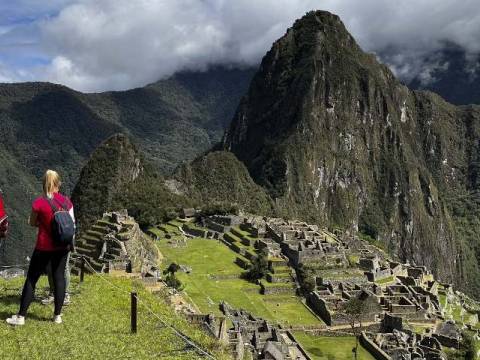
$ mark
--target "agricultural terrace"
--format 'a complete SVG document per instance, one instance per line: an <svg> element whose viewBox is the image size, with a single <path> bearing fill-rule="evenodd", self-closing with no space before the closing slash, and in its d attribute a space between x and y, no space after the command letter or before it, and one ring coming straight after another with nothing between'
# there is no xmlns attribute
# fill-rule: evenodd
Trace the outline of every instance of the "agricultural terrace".
<svg viewBox="0 0 480 360"><path fill-rule="evenodd" d="M165 267L174 262L192 269L188 272L179 271L177 276L185 286L183 292L188 300L203 313L212 313L220 315L219 302L225 301L235 308L241 308L267 320L285 325L312 326L323 324L302 302L294 293L288 294L264 295L260 294L260 286L240 278L240 276L245 270L235 263L238 255L223 243L215 239L194 238L184 241L175 227L176 223L171 222L155 230L161 239L156 242L158 247L164 258L162 263Z"/></svg>

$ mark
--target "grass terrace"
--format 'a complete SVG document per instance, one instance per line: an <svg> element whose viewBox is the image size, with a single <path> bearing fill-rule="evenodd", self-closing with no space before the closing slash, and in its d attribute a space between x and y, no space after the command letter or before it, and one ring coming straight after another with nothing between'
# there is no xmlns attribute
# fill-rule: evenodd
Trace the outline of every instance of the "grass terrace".
<svg viewBox="0 0 480 360"><path fill-rule="evenodd" d="M396 282L396 280L395 276L391 276L384 278L374 282L379 285L383 285L390 284Z"/></svg>
<svg viewBox="0 0 480 360"><path fill-rule="evenodd" d="M165 259L163 261L164 266L168 266L172 262L189 266L193 270L188 274L179 271L178 277L185 285L184 293L202 312L220 314L219 303L224 300L234 307L244 309L255 315L271 321L284 324L307 325L318 325L323 323L306 308L298 297L290 294L264 295L260 294L260 287L239 277L244 270L234 263L238 255L218 240L196 238L189 239L186 246L178 247L173 247L164 239L156 243Z"/></svg>
<svg viewBox="0 0 480 360"><path fill-rule="evenodd" d="M313 360L348 360L353 359L353 355L352 350L355 346L355 338L352 336L330 337L322 336L317 336L311 335L305 332L295 331L293 333L296 339L304 348ZM374 357L360 345L359 346L358 360L374 360Z"/></svg>

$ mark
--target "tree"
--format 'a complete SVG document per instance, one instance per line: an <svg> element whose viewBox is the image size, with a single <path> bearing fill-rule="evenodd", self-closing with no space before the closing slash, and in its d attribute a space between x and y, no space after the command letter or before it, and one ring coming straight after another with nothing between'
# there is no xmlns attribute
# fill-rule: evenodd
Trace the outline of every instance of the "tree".
<svg viewBox="0 0 480 360"><path fill-rule="evenodd" d="M363 300L357 297L353 297L345 304L345 315L347 316L348 320L356 339L355 348L351 351L353 351L356 359L358 354L358 345L360 333L362 326L362 321L365 317L365 315L371 314L378 305L372 297L367 297ZM358 324L358 327L355 325Z"/></svg>
<svg viewBox="0 0 480 360"><path fill-rule="evenodd" d="M173 262L169 266L165 271L165 273L170 274L175 274L180 268L181 267L177 264Z"/></svg>
<svg viewBox="0 0 480 360"><path fill-rule="evenodd" d="M298 279L301 287L301 290L304 295L308 295L310 292L314 291L316 287L315 270L315 269L309 266L301 263L297 270Z"/></svg>
<svg viewBox="0 0 480 360"><path fill-rule="evenodd" d="M175 273L180 269L179 265L175 263L171 263L168 267L164 272L164 274L168 274L167 275L165 279L165 282L168 286L180 291L181 290L183 289L182 282L176 277Z"/></svg>
<svg viewBox="0 0 480 360"><path fill-rule="evenodd" d="M265 277L268 272L268 253L266 249L262 249L253 261L249 268L249 270L243 274L243 277L251 281L255 281Z"/></svg>

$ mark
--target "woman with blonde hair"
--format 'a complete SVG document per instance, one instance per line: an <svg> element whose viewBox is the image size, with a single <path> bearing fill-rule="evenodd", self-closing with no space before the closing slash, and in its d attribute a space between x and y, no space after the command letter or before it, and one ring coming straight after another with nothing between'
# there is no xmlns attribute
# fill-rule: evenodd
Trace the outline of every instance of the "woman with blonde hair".
<svg viewBox="0 0 480 360"><path fill-rule="evenodd" d="M69 251L71 250L69 245L61 244L54 240L53 228L55 213L62 211L68 211L74 222L73 206L70 200L65 196L59 193L61 182L59 174L52 170L47 170L43 178L43 196L38 198L33 202L31 215L29 221L30 226L38 227L38 234L35 249L31 258L26 280L23 288L19 312L6 320L10 325L24 325L28 308L34 297L35 287L39 278L45 271L48 264L50 264L53 277L54 287L54 301L55 305L53 321L58 324L62 323L61 311L64 302L65 292L65 276L64 274Z"/></svg>

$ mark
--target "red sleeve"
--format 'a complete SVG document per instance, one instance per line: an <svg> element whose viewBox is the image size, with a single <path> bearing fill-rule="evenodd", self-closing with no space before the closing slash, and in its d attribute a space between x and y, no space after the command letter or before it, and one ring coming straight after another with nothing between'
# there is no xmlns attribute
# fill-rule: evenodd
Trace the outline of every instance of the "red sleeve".
<svg viewBox="0 0 480 360"><path fill-rule="evenodd" d="M37 212L37 214L40 210L40 202L39 200L41 199L36 199L32 204L32 210L33 212Z"/></svg>
<svg viewBox="0 0 480 360"><path fill-rule="evenodd" d="M73 208L73 204L70 199L70 198L65 196L65 199L67 206L68 209L66 210L71 210Z"/></svg>
<svg viewBox="0 0 480 360"><path fill-rule="evenodd" d="M3 218L6 214L4 207L3 199L0 195L0 218Z"/></svg>

